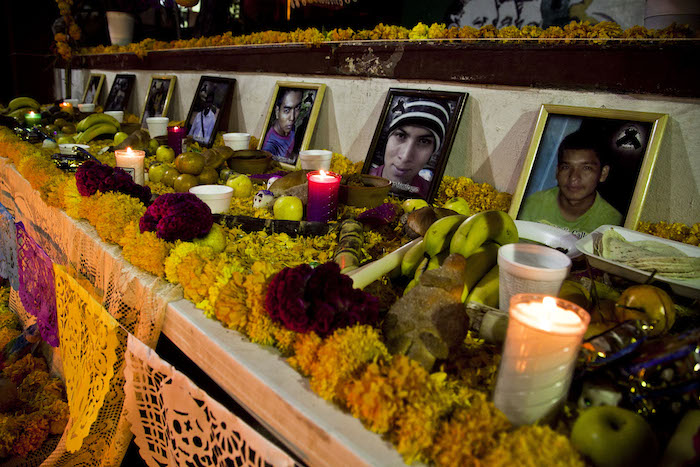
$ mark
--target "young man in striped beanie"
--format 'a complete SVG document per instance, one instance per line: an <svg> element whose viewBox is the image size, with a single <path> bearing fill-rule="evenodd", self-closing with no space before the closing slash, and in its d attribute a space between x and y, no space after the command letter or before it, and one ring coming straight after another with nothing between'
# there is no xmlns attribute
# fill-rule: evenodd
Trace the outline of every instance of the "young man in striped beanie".
<svg viewBox="0 0 700 467"><path fill-rule="evenodd" d="M427 197L431 182L419 175L420 170L424 168L433 155L437 154L442 147L450 118L448 109L440 103L424 100L418 100L404 103L392 120L384 153L383 164L370 170L370 174L381 176L390 180L394 191L418 197Z"/></svg>

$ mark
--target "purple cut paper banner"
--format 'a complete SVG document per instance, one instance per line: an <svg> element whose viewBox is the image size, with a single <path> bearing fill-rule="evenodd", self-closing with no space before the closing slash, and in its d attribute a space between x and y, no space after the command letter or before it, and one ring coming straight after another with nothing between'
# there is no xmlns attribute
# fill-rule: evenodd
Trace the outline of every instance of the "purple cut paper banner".
<svg viewBox="0 0 700 467"><path fill-rule="evenodd" d="M19 296L25 310L37 318L37 324L42 338L53 347L58 347L59 343L57 321L57 315L55 289L52 261L42 248L28 235L21 221L16 226L18 250L19 290Z"/></svg>

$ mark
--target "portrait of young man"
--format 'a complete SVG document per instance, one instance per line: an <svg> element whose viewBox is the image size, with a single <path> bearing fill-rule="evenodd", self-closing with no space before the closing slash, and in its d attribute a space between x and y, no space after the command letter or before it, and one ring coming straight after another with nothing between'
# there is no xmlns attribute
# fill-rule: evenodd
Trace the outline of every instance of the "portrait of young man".
<svg viewBox="0 0 700 467"><path fill-rule="evenodd" d="M467 95L459 93L448 96L430 96L427 91L399 90L391 90L386 103L383 117L375 133L375 138L362 172L388 179L391 183L391 192L399 196L429 199L432 190L439 182L450 148L463 103Z"/></svg>
<svg viewBox="0 0 700 467"><path fill-rule="evenodd" d="M600 187L611 174L612 167L609 160L609 149L601 135L579 129L565 136L557 149L556 160L556 186L533 193L526 197L518 215L518 219L548 224L562 228L581 238L602 225L622 225L624 216L600 194Z"/></svg>
<svg viewBox="0 0 700 467"><path fill-rule="evenodd" d="M307 89L288 87L280 87L277 94L267 130L262 144L261 149L270 152L275 160L289 164L295 164L298 157L299 149L309 122L309 117L314 104L316 93L316 89Z"/></svg>

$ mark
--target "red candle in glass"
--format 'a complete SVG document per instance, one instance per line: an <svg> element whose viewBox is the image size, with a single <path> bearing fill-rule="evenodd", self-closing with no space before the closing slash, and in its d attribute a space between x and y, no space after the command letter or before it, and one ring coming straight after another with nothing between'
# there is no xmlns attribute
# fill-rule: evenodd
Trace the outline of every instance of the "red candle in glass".
<svg viewBox="0 0 700 467"><path fill-rule="evenodd" d="M177 126L169 126L167 129L167 138L168 144L174 151L176 155L182 154L182 141L185 136L185 128Z"/></svg>
<svg viewBox="0 0 700 467"><path fill-rule="evenodd" d="M337 210L339 189L341 177L334 173L321 170L307 173L308 186L307 221L326 222L335 218Z"/></svg>

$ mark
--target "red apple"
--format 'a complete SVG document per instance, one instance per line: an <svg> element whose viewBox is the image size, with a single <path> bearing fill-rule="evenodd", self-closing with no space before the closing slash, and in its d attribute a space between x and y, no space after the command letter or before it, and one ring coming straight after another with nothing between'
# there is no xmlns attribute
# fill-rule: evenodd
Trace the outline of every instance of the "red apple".
<svg viewBox="0 0 700 467"><path fill-rule="evenodd" d="M589 457L596 467L618 467L655 465L658 455L658 444L655 436L646 420L635 412L620 407L603 405L590 408L582 412L574 423L570 436L573 446L580 452Z"/></svg>

